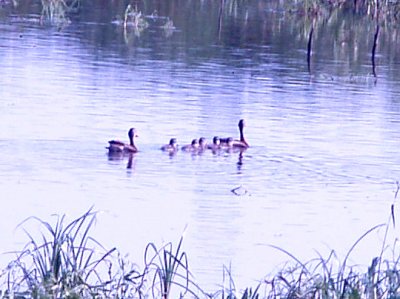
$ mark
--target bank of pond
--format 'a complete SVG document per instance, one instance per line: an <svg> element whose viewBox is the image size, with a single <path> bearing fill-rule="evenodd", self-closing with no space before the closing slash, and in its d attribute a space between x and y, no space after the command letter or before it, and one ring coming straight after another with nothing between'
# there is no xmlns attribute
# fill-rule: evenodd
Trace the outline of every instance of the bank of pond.
<svg viewBox="0 0 400 299"><path fill-rule="evenodd" d="M15 258L1 271L1 298L226 298L400 298L400 280L399 255L392 255L398 251L398 243L389 243L387 239L388 231L395 227L394 205L392 205L388 223L381 224L371 228L356 240L344 258L339 258L334 251L325 257L318 255L314 259L304 262L295 257L295 253L291 253L277 247L275 249L287 254L289 261L279 272L266 275L253 285L240 289L236 289L233 275L228 267L224 267L224 275L220 282L215 283L222 286L215 290L205 290L195 280L189 268L189 258L183 247L183 235L175 245L171 242L158 246L154 243L149 243L144 250L144 266L142 267L122 255L116 248L106 249L91 236L91 230L96 218L97 212L92 208L76 219L67 223L65 216L58 216L54 224L35 217L29 217L18 226L25 231L28 241L20 251L13 253ZM362 240L372 232L379 229L386 232L381 251L371 258L371 264L365 269L350 265L348 260L353 251ZM39 223L41 227L39 234L31 231L27 228L33 222ZM391 259L385 258L387 252L391 252Z"/></svg>

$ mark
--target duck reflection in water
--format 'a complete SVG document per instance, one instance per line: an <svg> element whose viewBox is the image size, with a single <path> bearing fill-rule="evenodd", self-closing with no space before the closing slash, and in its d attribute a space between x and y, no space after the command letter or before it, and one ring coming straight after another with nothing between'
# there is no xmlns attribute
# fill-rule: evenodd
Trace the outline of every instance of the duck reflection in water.
<svg viewBox="0 0 400 299"><path fill-rule="evenodd" d="M108 160L111 161L121 161L126 159L124 158L128 158L127 167L125 168L130 169L134 169L135 167L135 163L136 161L134 159L135 154L133 153L112 153L108 153Z"/></svg>
<svg viewBox="0 0 400 299"><path fill-rule="evenodd" d="M129 169L133 169L134 171L135 167L135 160L133 158L134 155L132 153L130 156L129 154L127 166L126 168Z"/></svg>
<svg viewBox="0 0 400 299"><path fill-rule="evenodd" d="M243 154L244 150L241 150L239 153L237 165L237 169L239 174L241 173L243 164Z"/></svg>

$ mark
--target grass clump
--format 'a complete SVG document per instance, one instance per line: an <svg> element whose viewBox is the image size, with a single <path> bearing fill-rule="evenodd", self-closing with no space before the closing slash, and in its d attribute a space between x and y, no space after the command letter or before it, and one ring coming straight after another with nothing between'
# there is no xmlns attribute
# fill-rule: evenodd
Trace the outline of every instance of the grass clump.
<svg viewBox="0 0 400 299"><path fill-rule="evenodd" d="M268 292L268 298L365 298L369 299L382 298L400 298L400 257L397 238L392 246L387 246L387 238L390 227L395 228L395 223L394 204L392 205L389 219L387 223L374 226L361 236L351 247L345 256L342 262L333 250L327 258L323 258L319 253L318 257L307 262L303 263L290 253L280 248L272 246L288 255L294 263L286 265L281 271L264 281L267 286ZM385 228L384 236L381 251L377 257L372 258L371 263L366 272L362 271L361 267L348 265L348 260L351 254L361 241L372 232L381 228ZM391 250L391 257L385 258L390 248ZM394 197L396 200L399 189L399 183Z"/></svg>
<svg viewBox="0 0 400 299"><path fill-rule="evenodd" d="M237 290L232 274L231 269L224 266L223 269L223 284L220 290L211 296L211 298L234 299L254 299L263 298L266 296L261 296L260 291L262 285L260 282L254 289L251 287L246 287L243 291Z"/></svg>
<svg viewBox="0 0 400 299"><path fill-rule="evenodd" d="M44 231L37 237L33 236L30 232L24 229L29 241L21 252L17 252L17 258L11 262L3 275L6 275L6 294L18 294L33 298L76 298L97 296L110 292L116 281L115 277L110 281L112 262L112 254L116 252L115 248L107 251L96 240L91 237L89 233L95 221L96 213L91 209L85 214L69 223L65 223L65 216L58 217L54 225L35 217L31 217L24 221L21 226L30 221L36 221Z"/></svg>
<svg viewBox="0 0 400 299"><path fill-rule="evenodd" d="M255 286L237 289L230 268L223 267L223 284L215 293L207 293L198 285L189 269L188 257L183 248L183 234L176 247L170 242L159 247L152 243L147 244L144 253L144 266L142 270L126 256L122 256L115 248L107 250L97 241L89 235L96 220L96 213L91 209L78 218L70 222L66 222L65 216L58 216L53 224L31 216L21 224L22 229L31 222L39 224L40 232L38 236L24 229L29 241L22 250L16 253L16 258L0 273L1 287L0 298L160 298L210 298L233 299L288 298L400 298L400 249L396 238L392 245L388 245L387 241L390 229L395 227L394 203L393 203L388 223L374 226L357 239L342 259L332 250L326 258L317 252L317 257L305 262L301 261L292 254L283 249L271 246L290 257L290 261L278 271L259 280ZM381 228L385 229L381 251L373 258L366 270L359 266L349 265L349 258L362 241L373 232Z"/></svg>
<svg viewBox="0 0 400 299"><path fill-rule="evenodd" d="M165 299L170 298L173 285L179 290L179 298L183 298L188 294L198 298L198 292L203 293L196 283L193 282L189 269L187 256L185 252L181 250L183 239L182 235L176 249L174 252L172 243L168 243L159 248L153 243L148 244L145 250L145 261L146 269L145 271L147 275L153 276L151 289L154 298L161 298Z"/></svg>
<svg viewBox="0 0 400 299"><path fill-rule="evenodd" d="M369 17L386 22L388 21L393 22L398 22L400 18L400 2L396 0L394 1L382 0L331 0L327 1L323 0L290 0L285 3L286 8L290 11L299 13L314 17L319 16L326 16L331 14L334 10L339 9L350 10L357 14L369 16Z"/></svg>
<svg viewBox="0 0 400 299"><path fill-rule="evenodd" d="M41 18L41 22L48 22L51 24L62 26L69 23L69 19L67 16L67 14L74 11L78 11L81 5L80 0L70 0L72 1L64 0L41 0L42 8Z"/></svg>
<svg viewBox="0 0 400 299"><path fill-rule="evenodd" d="M128 4L125 10L124 17L124 28L131 27L132 27L140 32L147 28L148 27L148 23L143 16L141 11L140 11L135 7L134 7L130 4Z"/></svg>
<svg viewBox="0 0 400 299"><path fill-rule="evenodd" d="M33 221L39 224L41 233L37 236L24 229L29 241L20 252L16 252L16 257L0 275L2 283L0 298L147 298L151 295L155 298L174 298L171 291L174 285L182 298L188 293L193 297L198 297L198 293L203 294L201 290L192 280L188 265L187 254L182 250L183 235L174 251L172 243L168 243L159 248L153 243L148 244L145 251L145 266L143 271L126 257L121 255L115 248L107 250L97 241L90 236L90 232L96 220L96 213L91 209L84 214L71 222L67 223L64 216L58 216L55 223L51 224L36 217L31 217L19 224L22 228L29 222Z"/></svg>

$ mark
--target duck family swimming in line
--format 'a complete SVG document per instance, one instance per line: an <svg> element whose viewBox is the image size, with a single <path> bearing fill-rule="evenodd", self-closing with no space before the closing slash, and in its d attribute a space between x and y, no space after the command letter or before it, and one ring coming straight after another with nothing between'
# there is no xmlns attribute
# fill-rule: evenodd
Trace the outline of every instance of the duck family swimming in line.
<svg viewBox="0 0 400 299"><path fill-rule="evenodd" d="M207 144L206 138L202 137L198 139L193 139L191 143L183 146L180 148L182 151L195 153L204 151L208 149L213 151L214 153L220 150L228 150L235 149L244 150L250 147L245 139L244 134L245 121L241 119L238 124L240 134L238 139L233 139L232 137L220 138L218 136L214 136L212 144ZM107 149L109 150L109 154L130 154L138 152L138 149L135 144L135 137L138 137L137 130L134 128L132 128L128 131L129 143L125 143L121 141L117 140L110 140ZM168 144L164 145L160 148L162 151L167 152L171 154L175 153L179 150L179 146L176 138L171 138Z"/></svg>

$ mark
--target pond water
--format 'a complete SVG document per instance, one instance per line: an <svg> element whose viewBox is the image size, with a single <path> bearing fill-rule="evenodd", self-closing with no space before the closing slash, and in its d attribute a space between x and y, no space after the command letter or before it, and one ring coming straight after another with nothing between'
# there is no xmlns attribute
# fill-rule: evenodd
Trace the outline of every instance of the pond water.
<svg viewBox="0 0 400 299"><path fill-rule="evenodd" d="M337 26L319 24L314 33L311 73L308 71L306 55L309 25L300 18L289 15L266 1L248 1L246 5L227 6L219 19L219 4L212 0L183 4L179 1L152 2L142 10L146 16L157 10L158 18L148 18L149 27L141 32L116 25L111 21L125 10L123 6L85 8L81 16L72 16L69 24L63 27L39 23L40 8L33 4L11 9L4 8L0 18L0 191L2 200L0 241L2 252L23 248L27 239L17 225L30 215L51 221L51 214L66 214L71 221L92 207L100 212L93 234L107 248L115 246L141 265L146 244L172 241L176 245L186 226L183 246L196 281L206 289L215 290L222 281L222 266L230 266L237 285L253 284L290 258L269 245L278 246L305 260L333 249L344 255L359 237L374 225L387 222L400 174L400 63L397 36L382 29L377 54L377 78L371 75L371 50L374 31L374 21L351 15L332 17ZM182 145L202 136L211 141L213 135L238 137L238 119L246 119L245 135L251 147L243 153L206 152L201 155L179 152L172 157L158 149L174 136ZM111 159L105 148L109 139L128 139L127 130L134 126L140 134L135 143L141 151L131 158ZM383 236L381 232L372 234L358 246L351 258L355 263L367 264L379 251ZM167 17L174 22L174 28L162 28ZM11 257L1 256L2 267Z"/></svg>

